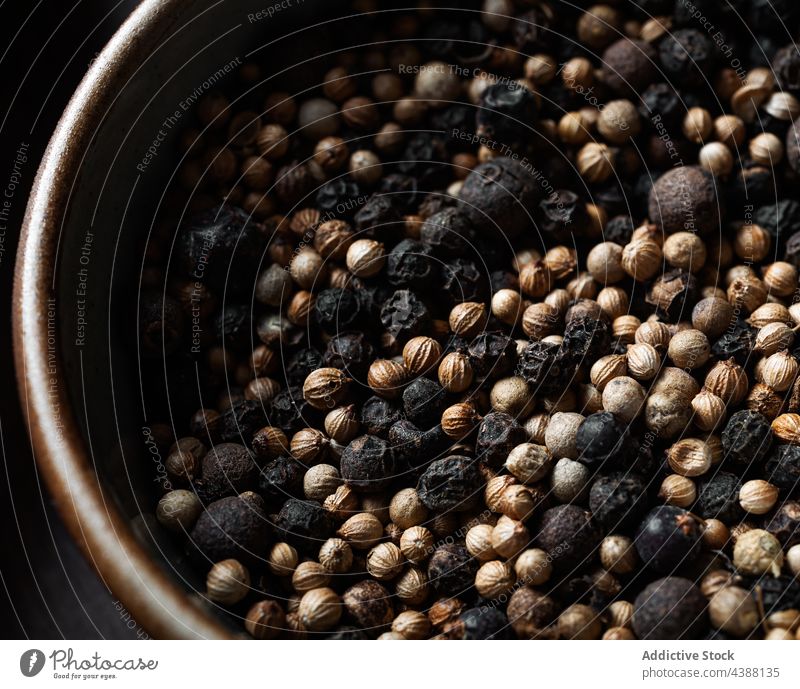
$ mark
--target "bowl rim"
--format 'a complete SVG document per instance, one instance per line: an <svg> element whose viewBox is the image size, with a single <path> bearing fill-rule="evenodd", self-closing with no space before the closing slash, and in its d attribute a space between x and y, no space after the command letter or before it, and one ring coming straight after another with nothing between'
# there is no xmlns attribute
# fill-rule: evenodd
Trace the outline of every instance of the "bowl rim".
<svg viewBox="0 0 800 689"><path fill-rule="evenodd" d="M48 361L48 299L57 298L51 283L56 265L58 238L70 203L71 181L80 168L85 151L113 99L130 76L131 68L139 65L178 20L185 3L181 0L143 0L100 52L72 96L48 144L35 178L24 216L15 265L12 318L15 368L19 395L36 464L69 531L102 580L139 626L156 638L181 639L219 639L233 636L226 626L201 609L144 548L93 469L69 400L62 357L57 346L55 372Z"/></svg>

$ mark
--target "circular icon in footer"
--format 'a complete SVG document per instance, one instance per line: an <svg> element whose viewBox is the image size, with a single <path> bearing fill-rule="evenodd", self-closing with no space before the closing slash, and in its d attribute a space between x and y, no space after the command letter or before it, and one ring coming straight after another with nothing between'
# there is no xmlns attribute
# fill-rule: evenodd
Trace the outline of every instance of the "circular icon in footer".
<svg viewBox="0 0 800 689"><path fill-rule="evenodd" d="M30 649L22 654L20 660L20 669L23 675L27 677L32 677L38 674L43 669L45 662L45 657L43 651L36 649Z"/></svg>

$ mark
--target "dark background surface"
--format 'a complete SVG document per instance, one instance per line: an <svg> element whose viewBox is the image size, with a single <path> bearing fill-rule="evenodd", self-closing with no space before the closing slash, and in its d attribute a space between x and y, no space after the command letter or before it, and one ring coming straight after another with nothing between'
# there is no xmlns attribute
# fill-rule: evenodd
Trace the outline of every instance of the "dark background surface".
<svg viewBox="0 0 800 689"><path fill-rule="evenodd" d="M36 471L18 399L14 375L11 339L11 294L15 253L28 194L48 140L65 106L93 58L136 5L135 0L0 0L0 69L3 106L0 110L0 188L5 189L11 178L18 148L28 143L27 160L21 167L21 178L11 200L10 218L4 231L0 225L0 353L0 451L3 475L0 479L0 638L129 639L145 636L82 557L57 516L51 500Z"/></svg>

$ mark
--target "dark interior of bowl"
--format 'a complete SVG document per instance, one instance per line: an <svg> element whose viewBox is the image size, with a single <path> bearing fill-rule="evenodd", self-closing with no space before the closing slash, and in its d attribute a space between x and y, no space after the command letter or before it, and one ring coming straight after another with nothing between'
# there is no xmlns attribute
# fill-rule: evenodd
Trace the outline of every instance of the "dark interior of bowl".
<svg viewBox="0 0 800 689"><path fill-rule="evenodd" d="M135 532L169 574L183 583L188 592L202 589L205 583L176 541L162 529L153 515L165 455L151 441L149 424L166 410L176 422L188 407L174 400L147 398L142 385L142 367L150 365L140 357L136 334L137 312L143 250L172 198L164 193L178 166L177 141L192 119L191 106L203 94L232 78L238 65L256 58L265 68L263 90L279 85L293 93L301 92L326 62L325 54L337 40L358 40L346 30L347 22L337 22L335 32L324 26L340 4L326 0L292 0L283 8L264 14L264 3L227 0L223 2L188 2L178 15L162 16L155 34L143 39L155 46L144 63L127 65L128 81L111 95L112 101L83 158L81 169L74 180L69 213L61 227L57 281L60 347L74 411L97 473ZM172 370L163 370L173 397L183 399L188 391Z"/></svg>

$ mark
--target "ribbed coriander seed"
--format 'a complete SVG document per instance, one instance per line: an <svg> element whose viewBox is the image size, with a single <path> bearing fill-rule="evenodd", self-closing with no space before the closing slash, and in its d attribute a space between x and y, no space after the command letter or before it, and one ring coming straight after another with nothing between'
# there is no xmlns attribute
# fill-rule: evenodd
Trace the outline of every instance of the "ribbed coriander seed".
<svg viewBox="0 0 800 689"><path fill-rule="evenodd" d="M475 576L475 588L481 596L487 599L494 599L510 591L514 585L515 579L515 574L514 570L508 563L497 560L492 560L483 564L478 570Z"/></svg>
<svg viewBox="0 0 800 689"><path fill-rule="evenodd" d="M770 294L780 297L788 297L798 288L798 271L796 267L790 263L783 261L779 261L769 265L764 269L763 276L763 281Z"/></svg>
<svg viewBox="0 0 800 689"><path fill-rule="evenodd" d="M620 262L622 269L631 277L640 282L648 280L655 276L662 268L663 253L660 245L651 239L644 238L642 239L634 239L623 247Z"/></svg>
<svg viewBox="0 0 800 689"><path fill-rule="evenodd" d="M472 382L473 378L473 369L468 356L460 352L451 352L444 357L438 369L438 376L439 382L444 389L454 393L463 392L468 389Z"/></svg>
<svg viewBox="0 0 800 689"><path fill-rule="evenodd" d="M733 551L734 564L738 571L745 575L758 577L767 574L771 574L777 577L780 573L784 558L780 543L775 536L762 529L751 529L736 538Z"/></svg>
<svg viewBox="0 0 800 689"><path fill-rule="evenodd" d="M602 640L636 640L633 632L629 629L621 627L610 627L603 633Z"/></svg>
<svg viewBox="0 0 800 689"><path fill-rule="evenodd" d="M800 576L800 544L791 547L786 554L786 560L789 566L790 571L797 577Z"/></svg>
<svg viewBox="0 0 800 689"><path fill-rule="evenodd" d="M742 486L739 495L739 501L742 508L747 512L751 514L763 515L771 511L777 502L779 496L779 492L778 488L767 481L759 479L755 479L745 482Z"/></svg>
<svg viewBox="0 0 800 689"><path fill-rule="evenodd" d="M404 530L422 524L428 516L428 510L420 500L415 488L405 488L396 493L392 498L389 507L389 514L391 521Z"/></svg>
<svg viewBox="0 0 800 689"><path fill-rule="evenodd" d="M559 616L557 622L557 628L560 639L586 640L599 639L602 633L602 624L598 615L590 606L582 604L573 604L564 610Z"/></svg>
<svg viewBox="0 0 800 689"><path fill-rule="evenodd" d="M634 571L639 563L632 539L626 536L616 534L608 536L601 541L599 554L601 563L606 570L616 574L628 574Z"/></svg>
<svg viewBox="0 0 800 689"><path fill-rule="evenodd" d="M407 567L394 582L395 590L397 596L400 600L409 605L418 605L422 603L427 599L429 592L429 587L426 574L421 570L416 567Z"/></svg>
<svg viewBox="0 0 800 689"><path fill-rule="evenodd" d="M749 591L737 586L728 586L719 590L710 598L708 611L711 623L715 628L720 629L736 637L745 637L754 629L759 622L760 617L755 600Z"/></svg>
<svg viewBox="0 0 800 689"><path fill-rule="evenodd" d="M335 368L319 368L308 375L303 384L303 398L314 408L323 410L332 408L345 396L350 380L343 371Z"/></svg>
<svg viewBox="0 0 800 689"><path fill-rule="evenodd" d="M703 542L709 549L720 550L724 548L730 539L730 531L726 525L721 521L717 519L705 519L705 528L703 534Z"/></svg>
<svg viewBox="0 0 800 689"><path fill-rule="evenodd" d="M603 288L598 294L596 300L604 312L609 318L614 319L624 315L629 311L629 298L627 293L623 288L611 286Z"/></svg>
<svg viewBox="0 0 800 689"><path fill-rule="evenodd" d="M766 358L761 369L761 381L777 392L782 392L788 390L793 384L797 376L799 367L797 361L793 355L786 350L775 353Z"/></svg>
<svg viewBox="0 0 800 689"><path fill-rule="evenodd" d="M591 471L582 462L563 457L558 460L553 468L550 478L550 490L554 497L563 503L582 500L587 494L591 475Z"/></svg>
<svg viewBox="0 0 800 689"><path fill-rule="evenodd" d="M661 364L661 360L657 350L651 344L643 343L628 345L626 360L628 373L635 379L643 381L650 380L656 376L660 369Z"/></svg>
<svg viewBox="0 0 800 689"><path fill-rule="evenodd" d="M308 469L304 477L303 482L304 494L307 499L322 502L330 495L335 492L342 481L338 469L332 465L324 464L319 464Z"/></svg>
<svg viewBox="0 0 800 689"><path fill-rule="evenodd" d="M751 223L747 223L739 226L735 233L733 247L737 255L742 259L749 262L761 262L768 256L771 245L771 238L768 232L758 225Z"/></svg>
<svg viewBox="0 0 800 689"><path fill-rule="evenodd" d="M668 355L677 367L690 370L699 368L707 362L710 356L711 348L707 336L700 331L693 329L687 329L678 332L671 338L668 348Z"/></svg>
<svg viewBox="0 0 800 689"><path fill-rule="evenodd" d="M672 445L667 452L667 460L670 467L677 475L688 477L693 477L705 474L710 468L712 464L711 450L703 440L695 438L685 438Z"/></svg>
<svg viewBox="0 0 800 689"><path fill-rule="evenodd" d="M391 359L377 359L370 365L367 377L367 382L370 388L379 396L388 399L393 399L399 396L407 379L407 371L402 363Z"/></svg>
<svg viewBox="0 0 800 689"><path fill-rule="evenodd" d="M505 488L498 504L498 508L501 513L515 520L524 521L528 519L543 500L544 496L538 487L530 487L519 484L515 484Z"/></svg>
<svg viewBox="0 0 800 689"><path fill-rule="evenodd" d="M405 345L403 349L403 361L407 371L412 376L416 377L425 374L435 366L441 356L441 347L437 341L429 337L421 336L410 339Z"/></svg>
<svg viewBox="0 0 800 689"><path fill-rule="evenodd" d="M602 393L606 385L613 379L624 375L626 371L626 355L612 354L601 357L593 364L590 370L590 379L593 385Z"/></svg>
<svg viewBox="0 0 800 689"><path fill-rule="evenodd" d="M560 320L559 312L555 307L543 302L538 302L527 307L523 313L522 318L522 330L530 339L535 340L541 339L556 332L558 324Z"/></svg>
<svg viewBox="0 0 800 689"><path fill-rule="evenodd" d="M483 303L475 302L464 302L454 306L449 315L449 323L451 331L457 335L467 338L475 337L478 333L482 331L486 325L487 319L486 307Z"/></svg>
<svg viewBox="0 0 800 689"><path fill-rule="evenodd" d="M348 405L343 407L339 407L329 412L326 416L324 422L325 431L331 439L340 444L347 444L360 433L360 425L356 411L355 405Z"/></svg>
<svg viewBox="0 0 800 689"><path fill-rule="evenodd" d="M340 485L333 494L329 495L323 502L323 508L330 513L337 519L342 520L347 519L357 511L359 506L359 500L357 494L350 486L344 485Z"/></svg>
<svg viewBox="0 0 800 689"><path fill-rule="evenodd" d="M528 530L522 522L510 518L504 515L499 518L492 532L492 548L502 557L509 558L513 557L526 547L530 542L530 535Z"/></svg>
<svg viewBox="0 0 800 689"><path fill-rule="evenodd" d="M403 566L403 555L399 547L390 542L377 544L369 551L366 561L367 572L373 577L381 581L387 581L392 579L399 574Z"/></svg>
<svg viewBox="0 0 800 689"><path fill-rule="evenodd" d="M732 152L724 143L714 141L704 145L700 150L698 154L698 162L701 167L716 177L725 177L731 173L734 163L734 158Z"/></svg>
<svg viewBox="0 0 800 689"><path fill-rule="evenodd" d="M433 551L434 543L434 538L430 530L422 526L412 526L404 531L400 539L400 549L403 555L411 562L418 563L426 560Z"/></svg>
<svg viewBox="0 0 800 689"><path fill-rule="evenodd" d="M265 600L255 603L249 610L245 619L245 628L254 639L265 640L274 639L280 635L284 628L286 620L285 614L279 603L274 600Z"/></svg>
<svg viewBox="0 0 800 689"><path fill-rule="evenodd" d="M579 174L590 183L599 183L604 181L610 177L613 171L612 152L606 144L590 142L584 145L577 154L576 163Z"/></svg>
<svg viewBox="0 0 800 689"><path fill-rule="evenodd" d="M339 538L329 538L321 547L318 556L319 562L327 573L334 574L343 574L350 571L353 561L353 553L349 544L345 541Z"/></svg>
<svg viewBox="0 0 800 689"><path fill-rule="evenodd" d="M430 632L431 624L427 616L421 612L411 610L407 610L398 614L392 622L392 631L401 635L404 639L417 640L427 638Z"/></svg>
<svg viewBox="0 0 800 689"><path fill-rule="evenodd" d="M698 428L705 431L711 431L719 427L724 423L726 414L726 406L724 400L707 390L703 389L692 399L691 406L694 413L693 421Z"/></svg>
<svg viewBox="0 0 800 689"><path fill-rule="evenodd" d="M552 566L550 556L543 550L536 548L533 548L522 551L517 558L514 564L515 571L519 584L534 586L540 586L546 583L550 578L552 574Z"/></svg>
<svg viewBox="0 0 800 689"><path fill-rule="evenodd" d="M322 460L327 452L329 444L329 439L320 431L316 429L308 427L300 430L292 437L289 448L291 456L306 465L311 465Z"/></svg>
<svg viewBox="0 0 800 689"><path fill-rule="evenodd" d="M297 613L302 624L308 631L326 631L332 628L338 623L342 613L342 606L338 595L331 588L317 588L306 592L301 599Z"/></svg>
<svg viewBox="0 0 800 689"><path fill-rule="evenodd" d="M601 242L591 249L587 257L586 267L594 280L601 284L611 284L621 280L626 276L622 264L623 247L613 242Z"/></svg>
<svg viewBox="0 0 800 689"><path fill-rule="evenodd" d="M629 99L611 100L602 108L597 123L597 131L609 142L616 145L622 145L638 134L641 129L641 122L636 107Z"/></svg>
<svg viewBox="0 0 800 689"><path fill-rule="evenodd" d="M737 364L733 358L717 363L710 369L705 379L705 388L725 401L728 405L734 405L739 403L746 397L749 387L747 376L742 367Z"/></svg>
<svg viewBox="0 0 800 689"><path fill-rule="evenodd" d="M159 500L156 510L156 519L164 526L171 531L181 533L188 531L192 528L203 509L202 505L196 494L192 491L181 489L176 489L167 493Z"/></svg>
<svg viewBox="0 0 800 689"><path fill-rule="evenodd" d="M498 380L492 387L490 394L490 403L494 411L506 413L514 417L523 417L532 412L535 402L528 383L525 379L518 375Z"/></svg>
<svg viewBox="0 0 800 689"><path fill-rule="evenodd" d="M505 468L520 481L528 484L537 482L546 476L551 469L553 458L546 447L530 443L525 443L515 447L509 454L505 463Z"/></svg>
<svg viewBox="0 0 800 689"><path fill-rule="evenodd" d="M465 538L465 545L469 553L479 561L484 562L496 559L497 555L492 546L492 533L494 527L490 524L478 524L469 529Z"/></svg>
<svg viewBox="0 0 800 689"><path fill-rule="evenodd" d="M374 276L382 270L386 261L386 257L384 245L377 241L369 239L360 239L353 242L347 250L346 259L346 264L348 269L354 275L362 278Z"/></svg>
<svg viewBox="0 0 800 689"><path fill-rule="evenodd" d="M320 562L307 561L299 563L292 575L291 579L294 590L301 594L313 589L321 588L327 586L330 582L330 574Z"/></svg>
<svg viewBox="0 0 800 689"><path fill-rule="evenodd" d="M784 147L782 142L776 135L769 132L763 132L750 140L748 149L751 157L755 163L770 167L776 166L782 160L784 153Z"/></svg>
<svg viewBox="0 0 800 689"><path fill-rule="evenodd" d="M514 326L518 321L522 312L522 298L519 291L510 289L501 289L494 294L491 301L491 307L492 315L504 324Z"/></svg>
<svg viewBox="0 0 800 689"><path fill-rule="evenodd" d="M713 122L710 114L705 108L694 107L689 109L684 118L682 125L682 130L687 139L693 143L698 144L704 143L709 137L713 129Z"/></svg>
<svg viewBox="0 0 800 689"><path fill-rule="evenodd" d="M298 554L295 548L289 544L284 542L280 542L273 545L269 553L267 561L267 566L271 573L277 576L288 576L292 574L297 566L299 561Z"/></svg>
<svg viewBox="0 0 800 689"><path fill-rule="evenodd" d="M369 549L379 541L383 536L384 532L382 523L378 518L371 514L365 513L360 513L354 515L345 521L337 532L338 536L348 542L353 548L360 549Z"/></svg>
<svg viewBox="0 0 800 689"><path fill-rule="evenodd" d="M697 488L695 483L690 478L676 474L672 474L665 477L661 484L658 494L659 498L669 505L673 505L684 508L689 508L694 502L697 496Z"/></svg>
<svg viewBox="0 0 800 689"><path fill-rule="evenodd" d="M249 571L236 559L227 559L222 561L215 563L209 572L206 579L206 594L209 600L225 605L233 605L243 599L250 589L250 578Z"/></svg>
<svg viewBox="0 0 800 689"><path fill-rule="evenodd" d="M787 443L800 444L800 414L794 413L784 413L776 417L771 424L771 428L775 436L780 440Z"/></svg>
<svg viewBox="0 0 800 689"><path fill-rule="evenodd" d="M449 407L442 413L441 422L442 431L450 438L457 439L463 438L469 434L476 428L480 418L473 404L469 402L461 402Z"/></svg>

